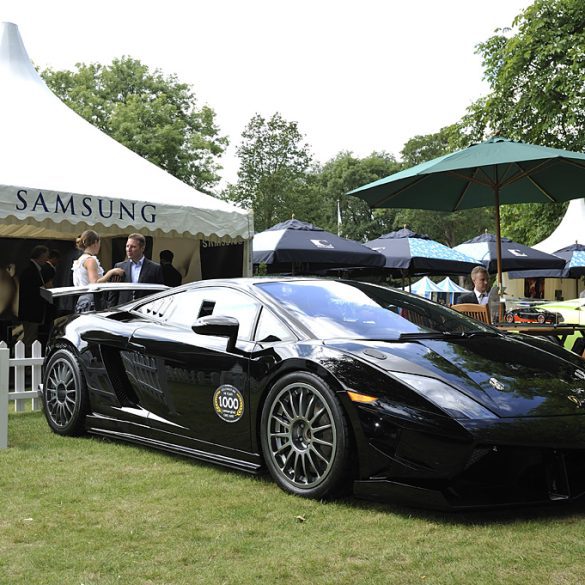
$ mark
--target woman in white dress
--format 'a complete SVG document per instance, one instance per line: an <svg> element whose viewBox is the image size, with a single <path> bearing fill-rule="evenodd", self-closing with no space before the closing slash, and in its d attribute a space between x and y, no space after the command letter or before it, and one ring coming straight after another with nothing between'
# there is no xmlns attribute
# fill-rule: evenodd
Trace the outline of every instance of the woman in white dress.
<svg viewBox="0 0 585 585"><path fill-rule="evenodd" d="M94 283L102 283L107 282L112 278L116 276L124 277L124 270L120 268L113 268L104 274L104 270L96 256L99 252L100 248L100 237L94 230L86 230L77 238L76 245L78 249L82 251L81 256L73 262L72 270L73 272L73 286L83 286ZM75 310L77 312L86 312L95 309L95 303L92 293L80 295Z"/></svg>

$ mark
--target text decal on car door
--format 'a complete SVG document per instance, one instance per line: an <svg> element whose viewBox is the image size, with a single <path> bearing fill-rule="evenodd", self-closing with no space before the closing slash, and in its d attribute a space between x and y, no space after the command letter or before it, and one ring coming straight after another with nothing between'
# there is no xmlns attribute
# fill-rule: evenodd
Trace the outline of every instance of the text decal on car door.
<svg viewBox="0 0 585 585"><path fill-rule="evenodd" d="M216 413L224 422L233 423L241 419L244 409L244 400L242 395L238 389L230 385L222 385L215 390L213 397L213 405Z"/></svg>

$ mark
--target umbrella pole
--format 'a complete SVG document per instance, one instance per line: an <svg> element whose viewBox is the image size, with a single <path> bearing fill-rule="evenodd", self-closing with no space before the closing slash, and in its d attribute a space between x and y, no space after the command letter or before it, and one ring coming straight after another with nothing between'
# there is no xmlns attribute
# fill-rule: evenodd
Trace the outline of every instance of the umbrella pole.
<svg viewBox="0 0 585 585"><path fill-rule="evenodd" d="M498 308L499 318L499 322L503 321L503 315L502 298L503 294L502 281L502 264L501 241L500 212L500 208L499 187L496 183L495 192L495 204L496 226L496 241L497 263L497 283L499 300L500 300Z"/></svg>

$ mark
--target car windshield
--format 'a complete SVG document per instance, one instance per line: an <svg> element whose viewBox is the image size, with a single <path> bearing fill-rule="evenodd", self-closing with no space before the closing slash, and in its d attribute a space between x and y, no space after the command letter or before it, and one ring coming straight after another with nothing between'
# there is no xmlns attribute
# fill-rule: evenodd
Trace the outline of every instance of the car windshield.
<svg viewBox="0 0 585 585"><path fill-rule="evenodd" d="M359 282L324 280L292 280L288 281L259 283L258 287L273 298L319 339L347 338L358 339L406 340L415 338L460 337L482 334L497 334L494 329L445 307L420 297L385 287Z"/></svg>

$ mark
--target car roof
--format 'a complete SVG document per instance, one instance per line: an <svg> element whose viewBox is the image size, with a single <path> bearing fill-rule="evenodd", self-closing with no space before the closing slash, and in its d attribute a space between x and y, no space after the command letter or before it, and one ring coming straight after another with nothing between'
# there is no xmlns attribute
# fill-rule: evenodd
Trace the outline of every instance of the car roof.
<svg viewBox="0 0 585 585"><path fill-rule="evenodd" d="M230 278L212 279L196 281L191 283L187 283L176 289L186 289L195 288L203 286L235 286L247 288L251 288L259 284L278 282L299 282L303 281L322 282L335 282L349 284L354 284L359 281L348 280L331 277L332 278L311 276L258 276L256 277L244 277ZM370 284L373 286L379 286L372 283L362 283L365 284Z"/></svg>

